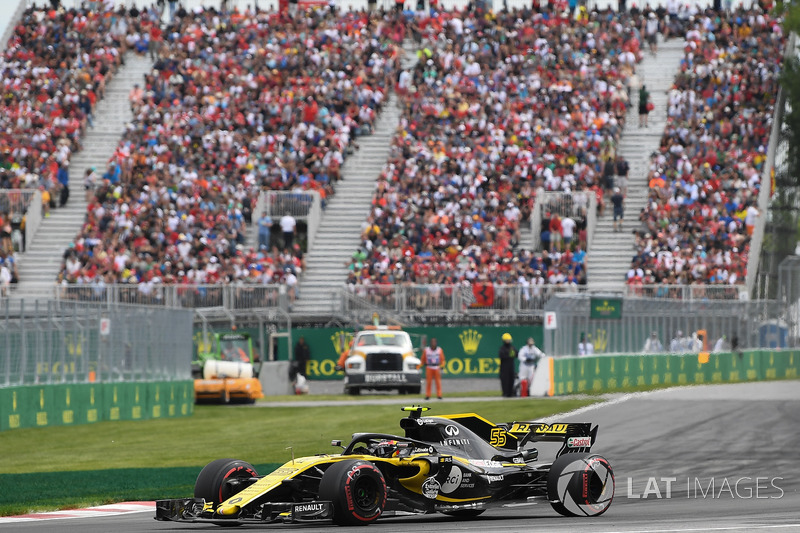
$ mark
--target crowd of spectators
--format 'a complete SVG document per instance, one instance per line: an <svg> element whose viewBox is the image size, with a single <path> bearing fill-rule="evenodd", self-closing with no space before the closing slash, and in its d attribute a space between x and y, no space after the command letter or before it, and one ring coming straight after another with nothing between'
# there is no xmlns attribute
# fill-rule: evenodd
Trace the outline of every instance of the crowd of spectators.
<svg viewBox="0 0 800 533"><path fill-rule="evenodd" d="M784 43L780 20L760 11L738 11L727 13L701 13L691 19L685 38L685 52L676 81L668 94L667 124L658 150L651 158L649 176L649 194L646 207L640 214L642 229L636 233L636 252L628 276L628 284L635 285L656 283L669 285L706 284L732 285L744 283L752 232L759 213L756 204L762 181L779 80Z"/></svg>
<svg viewBox="0 0 800 533"><path fill-rule="evenodd" d="M5 133L0 139L0 151L2 155L0 184L5 188L43 188L51 192L58 191L58 172L69 163L70 155L81 148L81 138L86 128L92 126L92 113L97 99L103 97L106 85L122 63L124 54L129 44L128 35L138 27L140 21L131 19L124 10L107 12L86 9L47 9L33 6L27 9L17 24L0 60L2 95L0 102L0 127Z"/></svg>
<svg viewBox="0 0 800 533"><path fill-rule="evenodd" d="M335 15L326 9L309 11L292 18L274 13L204 10L188 12L179 7L171 24L156 33L143 24L142 35L162 41L141 48L155 55L154 69L130 95L134 118L104 173L91 179L99 183L89 205L86 222L66 255L61 277L62 283L295 283L304 266L301 243L285 239L285 231L272 231L269 245L245 249L245 233L256 198L261 190L318 191L323 199L333 194L343 160L357 148L357 137L370 133L387 91L394 82L399 55L398 34L390 16L355 13Z"/></svg>
<svg viewBox="0 0 800 533"><path fill-rule="evenodd" d="M568 222L569 242L565 245L560 224L550 225L559 216L547 214L548 228L559 228L543 252L535 253L520 246L520 225L528 223L537 188L575 193L581 191L602 196L603 172L607 160L615 169L616 149L624 124L628 101L628 81L641 57L639 30L641 18L598 12L578 19L545 10L540 12L439 14L413 20L413 35L419 36L421 49L416 67L399 75L398 86L405 107L388 161L377 183L372 209L363 231L363 247L353 257L348 281L357 292L371 292L366 286L410 283L478 285L522 284L526 299L545 284L575 287L586 282L585 255L574 220Z"/></svg>
<svg viewBox="0 0 800 533"><path fill-rule="evenodd" d="M628 108L628 83L640 58L645 13L594 12L575 17L546 10L491 14L473 11L416 15L408 21L399 14L333 13L324 8L289 17L277 13L177 9L170 24L161 29L156 9L124 11L28 8L0 60L3 89L0 114L0 187L42 189L45 197L56 198L85 128L92 127L92 109L129 48L155 58L154 70L130 93L133 120L106 169L86 172L89 206L84 227L64 255L62 283L295 283L304 266L302 247L273 230L269 245L245 250L244 236L254 202L261 190L317 191L323 200L333 194L344 158L358 148L357 137L370 133L387 91L395 85L404 110L364 228L361 249L353 256L348 283L360 286L420 283L443 285L519 284L531 298L544 284L576 287L585 282L585 228L579 219L567 236L561 216L546 214L547 241L541 253L520 247L520 224L528 224L537 189L596 195L602 206L609 171L619 173L616 149ZM686 54L668 100L668 122L661 144L651 161L648 205L643 211L629 283L743 283L768 142L784 41L779 21L764 12L740 10L728 13L698 13L687 19ZM419 62L409 71L399 72L400 45L408 26L420 42ZM0 253L5 270L15 273L12 254Z"/></svg>
<svg viewBox="0 0 800 533"><path fill-rule="evenodd" d="M48 217L50 208L66 201L66 188L71 154L81 149L81 138L87 127L92 127L92 114L97 99L102 97L108 82L120 66L129 43L126 37L139 23L129 18L124 10L107 12L80 8L66 10L30 6L16 24L0 60L2 94L0 104L0 189L38 189L42 191L44 214ZM0 284L10 276L14 283L18 278L13 250L4 247L0 252L0 262L4 269L0 274ZM24 212L7 213L7 218L22 217ZM4 223L2 230L8 234L12 229Z"/></svg>

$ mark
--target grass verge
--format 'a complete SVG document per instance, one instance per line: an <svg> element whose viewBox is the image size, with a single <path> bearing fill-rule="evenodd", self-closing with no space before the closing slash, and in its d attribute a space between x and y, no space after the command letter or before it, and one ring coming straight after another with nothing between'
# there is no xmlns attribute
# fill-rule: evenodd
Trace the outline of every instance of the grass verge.
<svg viewBox="0 0 800 533"><path fill-rule="evenodd" d="M396 405L255 408L247 407L198 406L193 417L132 422L105 422L80 426L21 429L0 433L0 446L6 458L0 480L0 514L5 516L45 510L80 507L127 500L151 500L159 498L191 496L195 479L203 465L219 457L241 458L258 466L259 472L266 472L291 458L330 450L331 439L348 440L353 432L366 431L399 433L400 406L408 404L407 399L399 399ZM496 402L466 401L436 405L430 414L476 412L488 419L503 422L535 419L597 403L594 399L533 400L528 401Z"/></svg>

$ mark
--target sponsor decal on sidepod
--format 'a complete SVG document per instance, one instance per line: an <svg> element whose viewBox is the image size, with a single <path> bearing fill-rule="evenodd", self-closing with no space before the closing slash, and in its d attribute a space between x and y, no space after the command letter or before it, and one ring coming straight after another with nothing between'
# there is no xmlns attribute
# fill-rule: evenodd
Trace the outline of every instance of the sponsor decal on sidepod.
<svg viewBox="0 0 800 533"><path fill-rule="evenodd" d="M450 494L460 486L462 481L462 474L461 469L453 465L447 477L441 487L440 491L445 494Z"/></svg>
<svg viewBox="0 0 800 533"><path fill-rule="evenodd" d="M422 486L422 492L425 497L429 499L435 499L438 495L440 488L440 484L436 479L431 477L424 482Z"/></svg>

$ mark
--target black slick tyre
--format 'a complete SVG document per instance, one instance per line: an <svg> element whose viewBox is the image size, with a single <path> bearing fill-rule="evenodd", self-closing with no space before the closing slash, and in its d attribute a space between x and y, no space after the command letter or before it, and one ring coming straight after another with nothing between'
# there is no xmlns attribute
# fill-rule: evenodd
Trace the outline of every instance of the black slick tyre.
<svg viewBox="0 0 800 533"><path fill-rule="evenodd" d="M206 502L213 502L215 506L225 501L248 486L247 480L258 476L254 467L247 462L228 458L213 461L203 468L195 481L194 498L204 498Z"/></svg>
<svg viewBox="0 0 800 533"><path fill-rule="evenodd" d="M324 474L320 483L319 494L320 500L332 501L333 507L333 521L338 525L367 525L375 521L382 513L386 503L387 489L385 480L379 469L367 461L345 460L332 465Z"/></svg>
<svg viewBox="0 0 800 533"><path fill-rule="evenodd" d="M613 471L608 461L600 455L583 453L566 453L557 458L552 465L547 477L547 488L548 498L554 510L563 516L598 516L604 513L611 504L614 495L615 485Z"/></svg>

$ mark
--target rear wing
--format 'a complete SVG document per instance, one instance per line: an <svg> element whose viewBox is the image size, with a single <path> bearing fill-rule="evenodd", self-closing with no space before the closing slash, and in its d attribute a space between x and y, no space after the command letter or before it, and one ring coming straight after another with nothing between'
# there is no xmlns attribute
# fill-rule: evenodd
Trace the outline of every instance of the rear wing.
<svg viewBox="0 0 800 533"><path fill-rule="evenodd" d="M559 456L566 453L589 452L596 439L599 426L592 427L590 423L556 423L550 424L544 423L512 422L507 424L507 432L515 436L518 440L518 447L522 448L526 443L547 441L552 442L562 442L563 444L557 455Z"/></svg>

